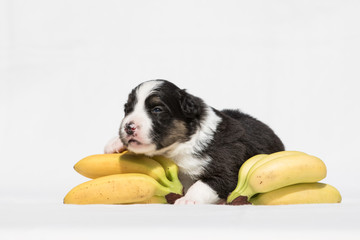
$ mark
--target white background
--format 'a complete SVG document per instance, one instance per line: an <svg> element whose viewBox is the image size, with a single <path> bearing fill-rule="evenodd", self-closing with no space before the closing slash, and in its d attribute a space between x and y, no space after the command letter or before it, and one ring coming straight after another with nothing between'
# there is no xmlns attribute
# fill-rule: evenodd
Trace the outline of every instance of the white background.
<svg viewBox="0 0 360 240"><path fill-rule="evenodd" d="M194 235L219 229L218 235L212 234L207 237L224 236L222 229L228 234L237 232L236 226L246 225L249 235L253 229L263 229L265 237L271 229L285 225L289 236L293 235L290 229L308 229L310 234L327 237L345 233L351 236L356 227L354 222L358 221L360 193L359 183L360 103L359 87L360 45L360 2L347 0L297 1L209 1L190 0L174 1L157 0L113 1L42 1L0 0L0 199L1 207L0 228L5 238L47 236L58 230L57 234L73 234L78 237L91 228L93 232L88 237L116 233L125 222L128 235L133 229L151 222L160 231L165 218L175 218L178 225L167 222L169 228L186 235L188 229ZM123 113L123 105L131 89L143 81L157 78L167 79L201 98L215 108L239 108L271 126L283 141L288 150L300 150L319 157L327 164L328 176L322 181L336 186L344 196L341 206L292 206L265 208L241 207L237 209L220 206L185 207L165 206L62 206L62 199L68 190L86 180L71 168L78 160L90 154L101 153L107 140L117 132ZM316 230L318 224L328 232L326 236ZM91 217L104 220L91 223ZM147 237L146 231L137 232Z"/></svg>

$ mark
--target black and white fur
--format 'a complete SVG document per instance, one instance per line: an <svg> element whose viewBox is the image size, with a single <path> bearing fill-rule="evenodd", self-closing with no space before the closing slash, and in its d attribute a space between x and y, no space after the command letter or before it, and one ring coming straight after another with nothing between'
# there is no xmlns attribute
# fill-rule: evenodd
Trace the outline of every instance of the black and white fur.
<svg viewBox="0 0 360 240"><path fill-rule="evenodd" d="M125 106L125 116L122 120L118 136L108 142L105 148L105 153L120 152L127 149L133 152L150 156L157 155L163 155L174 160L179 167L180 172L179 176L184 186L186 195L175 202L175 204L210 204L225 200L230 192L236 188L239 168L247 159L257 154L263 153L267 154L284 150L282 142L268 126L252 117L237 110L227 110L219 111L207 105L199 98L194 96L179 88L170 82L163 80L152 80L143 83L132 90Z"/></svg>

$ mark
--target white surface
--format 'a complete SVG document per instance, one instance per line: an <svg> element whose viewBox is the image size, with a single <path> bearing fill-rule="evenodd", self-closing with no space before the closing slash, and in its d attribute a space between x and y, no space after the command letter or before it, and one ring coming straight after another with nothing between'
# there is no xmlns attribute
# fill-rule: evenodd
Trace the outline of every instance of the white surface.
<svg viewBox="0 0 360 240"><path fill-rule="evenodd" d="M27 235L39 240L67 236L75 238L94 238L100 234L121 237L121 230L129 236L132 231L141 236L152 235L146 228L169 232L173 229L177 237L187 234L207 234L217 239L224 234L238 236L243 233L249 236L276 236L279 232L300 238L304 234L329 237L342 235L357 236L360 195L358 180L360 158L357 151L360 140L359 88L360 44L360 2L337 0L301 1L192 1L139 0L131 1L90 1L2 0L0 4L0 192L1 206L0 221L1 239L27 239ZM292 206L267 208L210 206L175 208L171 206L64 206L60 203L67 191L85 179L74 172L72 166L82 157L102 151L105 143L117 131L122 115L122 107L130 90L140 82L154 78L168 79L203 99L212 106L218 108L239 108L253 115L271 126L283 140L288 150L300 150L320 157L327 164L328 176L324 181L337 187L342 194L344 203L334 206Z"/></svg>
<svg viewBox="0 0 360 240"><path fill-rule="evenodd" d="M262 239L266 238L275 239L359 239L359 233L360 209L358 204L351 203L331 205L326 204L320 205L272 206L221 206L211 205L193 206L157 205L107 206L103 205L91 206L70 206L48 203L41 204L32 203L17 205L11 204L2 204L0 209L3 216L0 221L1 226L0 233L1 239L111 239L115 237L121 239L222 239L226 237L232 239Z"/></svg>

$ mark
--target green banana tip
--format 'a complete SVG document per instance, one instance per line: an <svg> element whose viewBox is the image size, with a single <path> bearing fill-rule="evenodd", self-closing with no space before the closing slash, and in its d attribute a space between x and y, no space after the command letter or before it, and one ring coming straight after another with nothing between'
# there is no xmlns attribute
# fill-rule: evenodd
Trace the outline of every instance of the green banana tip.
<svg viewBox="0 0 360 240"><path fill-rule="evenodd" d="M239 196L236 192L232 192L228 197L227 199L227 203L230 203Z"/></svg>

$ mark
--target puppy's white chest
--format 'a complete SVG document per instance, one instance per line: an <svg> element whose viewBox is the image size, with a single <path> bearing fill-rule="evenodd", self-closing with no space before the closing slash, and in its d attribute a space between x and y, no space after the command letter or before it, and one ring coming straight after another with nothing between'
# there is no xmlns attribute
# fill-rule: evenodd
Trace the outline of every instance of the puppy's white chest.
<svg viewBox="0 0 360 240"><path fill-rule="evenodd" d="M209 158L198 158L191 155L183 154L185 155L180 155L172 157L178 166L180 171L181 172L188 175L193 179L197 179L197 177L201 175L204 171L206 166L210 160Z"/></svg>

